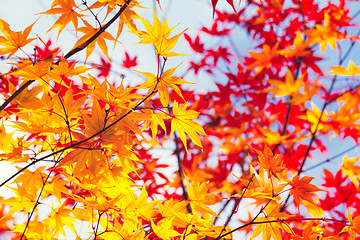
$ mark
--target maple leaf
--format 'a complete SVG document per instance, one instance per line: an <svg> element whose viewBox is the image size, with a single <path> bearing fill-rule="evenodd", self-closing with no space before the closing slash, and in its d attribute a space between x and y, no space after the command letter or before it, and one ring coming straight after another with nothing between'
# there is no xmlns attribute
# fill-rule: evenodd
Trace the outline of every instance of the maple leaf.
<svg viewBox="0 0 360 240"><path fill-rule="evenodd" d="M285 168L283 165L283 159L282 155L276 154L274 157L272 150L266 145L265 144L264 151L262 152L253 148L258 154L259 165L265 169L268 173L268 175L269 179L272 175L278 179L279 179L277 175L277 174L282 172Z"/></svg>
<svg viewBox="0 0 360 240"><path fill-rule="evenodd" d="M348 211L348 220L350 224L350 225L345 226L341 231L340 234L344 232L348 232L350 235L350 240L355 240L357 234L360 235L360 216L353 217L349 210Z"/></svg>
<svg viewBox="0 0 360 240"><path fill-rule="evenodd" d="M125 50L125 58L122 63L122 66L126 68L131 68L137 66L137 56L135 56L135 57L131 59L129 56L129 55Z"/></svg>
<svg viewBox="0 0 360 240"><path fill-rule="evenodd" d="M68 77L77 76L86 71L90 69L84 66L80 66L76 67L76 62L68 62L68 60L64 58L63 58L58 62L60 63L52 65L52 69L48 74L52 79L59 83L63 83L63 79ZM70 88L70 86L67 87Z"/></svg>
<svg viewBox="0 0 360 240"><path fill-rule="evenodd" d="M48 75L50 71L50 67L54 58L54 56L49 56L49 57L34 64L30 60L26 59L19 59L22 61L18 63L13 64L17 66L17 69L13 70L8 73L14 76L19 76L27 80L43 80L39 83L43 86L43 82L47 83L49 82Z"/></svg>
<svg viewBox="0 0 360 240"><path fill-rule="evenodd" d="M343 163L341 167L341 171L344 176L348 176L357 189L359 190L360 171L360 166L356 166L355 163L360 159L358 158L354 158L348 159L347 155L345 155L343 161Z"/></svg>
<svg viewBox="0 0 360 240"><path fill-rule="evenodd" d="M69 215L71 214L73 210L65 207L65 203L58 208L56 209L52 209L51 215L49 219L49 224L51 228L53 228L54 233L57 237L59 233L60 232L66 236L65 232L64 227L65 226L72 230L74 232L76 232L74 225L73 217Z"/></svg>
<svg viewBox="0 0 360 240"><path fill-rule="evenodd" d="M287 184L283 183L279 183L279 180L268 176L268 171L261 167L257 172L251 163L250 166L250 173L255 176L253 180L249 185L248 189L243 195L238 193L233 195L233 197L240 198L240 197L256 199L256 204L259 205L264 204L264 199L272 199L278 201L280 200L280 196L275 196L274 198L274 193L279 193L285 188ZM244 185L248 184L249 180L247 178L246 180L239 178L239 179Z"/></svg>
<svg viewBox="0 0 360 240"><path fill-rule="evenodd" d="M316 205L312 197L314 196L316 191L323 191L323 190L314 185L309 183L315 178L306 176L299 180L299 176L297 175L295 176L294 176L291 182L288 183L292 186L292 190L291 188L290 193L294 198L294 202L298 207L302 199L303 200L304 200Z"/></svg>
<svg viewBox="0 0 360 240"><path fill-rule="evenodd" d="M146 123L143 127L142 129L146 129L149 125L150 123L150 127L152 132L152 142L155 142L155 138L157 134L158 129L158 125L162 126L161 127L165 132L166 135L166 127L164 121L164 119L167 119L172 118L169 115L163 112L155 112L151 110L149 110L149 111L151 115L151 119L148 121Z"/></svg>
<svg viewBox="0 0 360 240"><path fill-rule="evenodd" d="M149 88L148 95L151 91L155 90L154 87L157 86L157 89L159 93L159 97L161 102L164 107L167 107L169 103L169 92L168 87L172 89L185 101L181 92L181 91L177 85L181 84L190 83L180 78L173 76L172 76L174 72L179 65L177 67L166 70L158 80L158 77L151 73L137 71L147 78L148 80L142 84L139 88Z"/></svg>
<svg viewBox="0 0 360 240"><path fill-rule="evenodd" d="M174 238L172 237L180 236L181 234L173 229L172 225L173 217L171 220L167 219L161 220L155 225L153 221L151 219L151 225L154 232L157 236L164 240L169 240Z"/></svg>
<svg viewBox="0 0 360 240"><path fill-rule="evenodd" d="M102 77L107 78L109 74L111 69L111 65L110 61L105 61L103 57L100 57L101 64L94 64L92 63L91 65L96 68L99 72L97 76L98 78Z"/></svg>
<svg viewBox="0 0 360 240"><path fill-rule="evenodd" d="M306 114L306 116L299 116L298 118L306 120L310 123L311 127L310 125L311 132L314 132L316 130L319 132L323 131L325 132L332 128L327 124L326 124L329 118L329 116L327 112L325 110L322 115L320 111L313 102L310 103L313 109L314 110L307 109ZM321 114L321 117L320 121L321 120L319 124L318 124L320 116Z"/></svg>
<svg viewBox="0 0 360 240"><path fill-rule="evenodd" d="M217 195L212 193L208 193L208 189L209 187L207 182L203 182L201 183L197 181L190 182L188 178L186 178L188 194L189 196L190 205L193 211L195 211L199 213L203 216L207 218L209 218L208 214L218 217L218 216L215 212L205 205L213 205L221 201L223 198Z"/></svg>
<svg viewBox="0 0 360 240"><path fill-rule="evenodd" d="M294 95L298 93L302 86L303 80L303 75L295 80L293 75L291 71L289 69L285 77L285 83L284 81L276 80L268 80L268 82L276 88L273 88L266 91L271 92L275 94L275 96L286 96L286 95L290 96Z"/></svg>
<svg viewBox="0 0 360 240"><path fill-rule="evenodd" d="M199 113L193 110L190 110L186 111L187 105L187 103L183 104L182 106L178 106L178 102L174 101L172 109L173 113L171 124L171 134L173 134L175 130L176 129L184 145L187 152L188 152L187 147L187 142L185 133L187 133L194 144L202 148L201 140L200 139L198 133L204 136L207 136L202 127L197 123L191 120L198 117Z"/></svg>
<svg viewBox="0 0 360 240"><path fill-rule="evenodd" d="M271 67L273 63L273 59L279 56L279 50L277 49L279 45L278 41L271 49L270 46L266 44L263 45L263 51L261 52L250 52L248 53L252 56L250 57L255 60L255 61L246 67L250 70L257 68L255 75L259 73L264 69L269 68Z"/></svg>
<svg viewBox="0 0 360 240"><path fill-rule="evenodd" d="M213 9L213 18L215 13L215 8L217 4L218 0L210 0L213 2L211 2ZM233 0L226 0L231 6L233 9L235 13L236 11L234 5Z"/></svg>
<svg viewBox="0 0 360 240"><path fill-rule="evenodd" d="M0 48L0 55L9 54L8 58L12 56L18 49L26 45L35 39L36 38L31 38L27 39L28 36L35 22L29 26L22 32L12 32L8 23L2 19L0 19L0 30L3 34L6 37L0 36L0 46L2 46L2 48Z"/></svg>
<svg viewBox="0 0 360 240"><path fill-rule="evenodd" d="M135 34L142 40L138 43L149 44L154 44L156 50L154 54L159 55L166 57L177 56L183 56L185 55L173 52L169 52L175 45L178 39L187 29L176 35L170 38L169 37L171 33L172 29L176 27L169 28L169 27L165 18L163 25L157 17L154 11L154 15L153 26L143 18L140 19L145 27L146 31L139 31L132 28L130 32Z"/></svg>
<svg viewBox="0 0 360 240"><path fill-rule="evenodd" d="M289 48L281 50L278 52L288 58L294 57L298 58L299 57L303 57L309 54L309 49L310 43L309 41L305 41L300 31L298 31L296 36L293 41L293 46L292 46Z"/></svg>
<svg viewBox="0 0 360 240"><path fill-rule="evenodd" d="M277 205L273 206L268 206L267 208L267 212L265 217L259 217L255 223L258 222L263 222L265 223L257 224L255 229L253 232L251 239L253 239L259 235L261 232L262 234L262 239L266 240L270 240L272 238L275 240L282 240L282 231L284 231L288 233L293 233L293 231L289 225L285 222L280 222L280 219L285 219L291 216L287 215L289 214L282 213ZM272 222L274 221L279 221L277 222Z"/></svg>
<svg viewBox="0 0 360 240"><path fill-rule="evenodd" d="M329 74L340 75L345 75L354 76L358 74L360 74L360 66L355 66L354 62L351 59L348 65L348 68L347 68L340 66L335 66L331 67L332 71L333 72L329 72Z"/></svg>
<svg viewBox="0 0 360 240"><path fill-rule="evenodd" d="M315 29L311 29L305 30L305 35L306 33L309 37L309 41L312 43L320 43L320 48L323 53L325 49L328 43L329 43L332 48L336 49L335 43L339 40L347 38L345 37L347 36L343 34L336 29L338 27L337 24L332 23L328 12L324 12L324 25L320 24L315 24Z"/></svg>
<svg viewBox="0 0 360 240"><path fill-rule="evenodd" d="M101 50L105 55L108 59L110 62L110 59L108 55L108 49L106 44L105 39L110 40L117 42L116 38L115 38L109 33L105 31L104 31L93 41L87 46L86 51L86 55L85 62L90 55L93 51L95 47L96 43L97 43ZM78 47L85 43L87 40L95 35L95 33L99 31L99 29L93 27L86 21L84 21L85 26L83 27L78 28L78 31L86 34L80 38L75 44L74 48Z"/></svg>
<svg viewBox="0 0 360 240"><path fill-rule="evenodd" d="M40 13L41 14L47 14L52 15L57 14L61 14L61 15L54 24L48 31L52 29L59 28L58 37L65 27L67 25L71 22L72 22L74 26L76 31L78 30L78 19L82 19L80 20L85 21L81 18L85 15L77 13L75 10L79 8L77 6L74 1L75 0L57 0L55 1L54 1L50 9L44 12Z"/></svg>

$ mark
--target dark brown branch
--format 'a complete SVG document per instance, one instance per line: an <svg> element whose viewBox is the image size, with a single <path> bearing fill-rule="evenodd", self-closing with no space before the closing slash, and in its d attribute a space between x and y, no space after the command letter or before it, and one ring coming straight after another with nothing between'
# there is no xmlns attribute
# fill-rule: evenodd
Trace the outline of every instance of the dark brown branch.
<svg viewBox="0 0 360 240"><path fill-rule="evenodd" d="M58 95L57 95L59 99L63 109L65 116L65 120L68 130L70 139L70 143L73 144L71 131L70 124L66 110L63 102L60 96Z"/></svg>
<svg viewBox="0 0 360 240"><path fill-rule="evenodd" d="M264 205L253 219L248 223L243 225L228 232L222 235L218 236L215 240L219 240L224 237L233 233L234 232L246 227L247 226L254 224L255 221L263 211L270 203L272 200L273 199L269 199L269 201Z"/></svg>
<svg viewBox="0 0 360 240"><path fill-rule="evenodd" d="M175 143L175 147L176 147L175 151L177 159L178 167L178 173L180 184L182 188L182 191L183 199L187 201L189 198L188 199L188 194L186 188L186 187L183 181L183 173L181 160L179 147L178 144L179 143L177 134L175 133L174 132ZM190 204L187 204L187 211L190 213L192 213L192 210Z"/></svg>
<svg viewBox="0 0 360 240"><path fill-rule="evenodd" d="M226 230L226 228L228 225L231 219L235 213L240 203L243 198L244 195L252 181L255 176L253 173L248 183L242 193L240 197L241 198L237 198L232 210L231 213L227 219L227 220L224 225L222 231L220 233L218 238L220 237L222 233Z"/></svg>

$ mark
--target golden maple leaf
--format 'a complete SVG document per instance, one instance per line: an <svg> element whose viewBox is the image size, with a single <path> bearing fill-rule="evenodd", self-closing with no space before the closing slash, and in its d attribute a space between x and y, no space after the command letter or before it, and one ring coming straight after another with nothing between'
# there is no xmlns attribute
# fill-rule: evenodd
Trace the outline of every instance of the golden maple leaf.
<svg viewBox="0 0 360 240"><path fill-rule="evenodd" d="M359 74L360 74L360 66L355 66L354 62L351 59L348 65L348 68L347 68L340 66L335 66L331 67L332 71L333 72L329 72L329 74L340 75L348 75L353 76Z"/></svg>
<svg viewBox="0 0 360 240"><path fill-rule="evenodd" d="M146 72L143 72L137 71L147 78L148 80L142 84L139 88L149 88L149 90L148 95L151 91L155 90L154 87L157 86L157 90L159 91L159 97L161 102L164 107L167 107L169 103L169 93L168 88L172 89L185 101L181 92L181 91L177 85L188 83L192 83L184 80L178 77L172 76L172 75L178 66L177 67L166 70L159 79L154 74Z"/></svg>
<svg viewBox="0 0 360 240"><path fill-rule="evenodd" d="M137 35L141 40L139 43L148 44L154 44L156 50L155 53L156 55L160 55L164 57L179 56L184 55L177 53L173 52L169 52L175 45L178 39L187 29L176 35L170 38L169 37L173 28L169 28L168 24L165 18L163 25L157 17L155 11L154 17L153 24L151 24L147 21L141 17L141 20L146 30L147 31L139 31L135 29L132 29L131 32Z"/></svg>
<svg viewBox="0 0 360 240"><path fill-rule="evenodd" d="M200 139L198 134L200 134L204 136L207 136L202 127L197 123L191 120L198 117L199 113L193 110L190 110L186 111L187 106L187 102L181 106L180 107L176 101L174 101L173 108L172 107L173 113L173 117L171 123L171 135L176 129L182 141L187 152L188 152L187 147L187 142L185 133L187 133L194 144L202 148L201 140Z"/></svg>

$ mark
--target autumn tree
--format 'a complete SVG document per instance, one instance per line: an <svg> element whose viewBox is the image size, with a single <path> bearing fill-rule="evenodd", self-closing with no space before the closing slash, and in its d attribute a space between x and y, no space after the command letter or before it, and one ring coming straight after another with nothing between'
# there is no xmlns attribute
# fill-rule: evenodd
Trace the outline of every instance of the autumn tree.
<svg viewBox="0 0 360 240"><path fill-rule="evenodd" d="M167 3L156 0L156 11L135 0L102 0L94 1L54 0L46 11L41 12L38 20L18 32L4 19L0 20L0 54L4 64L0 77L3 100L0 107L0 156L3 163L16 167L17 171L6 176L0 187L11 192L0 200L0 237L6 239L236 239L240 237L272 239L356 239L360 232L359 170L358 157L350 157L349 152L358 146L359 132L359 68L355 53L359 43L356 1L323 2L258 0L238 3L228 0L213 0L208 3L213 12L213 21L193 35L159 18L159 12L166 11ZM127 42L129 34L137 38L139 46L144 45L150 50L155 63L152 71L145 70L138 60L145 56L134 54ZM190 53L173 50L182 37L187 41L192 51L187 70L181 70L179 57ZM73 33L77 40L69 51L63 50L64 34ZM38 33L36 26L52 18L50 29ZM352 145L332 150L332 139ZM192 82L214 85L199 91ZM243 36L252 40L246 49L239 42ZM121 62L111 58L110 49L123 57ZM171 156L159 158L159 155L171 146ZM219 10L218 3L229 5L231 11ZM117 74L115 65L130 74ZM119 44L124 44L126 51L119 50ZM339 166L333 163L340 157ZM144 16L153 14L153 20Z"/></svg>

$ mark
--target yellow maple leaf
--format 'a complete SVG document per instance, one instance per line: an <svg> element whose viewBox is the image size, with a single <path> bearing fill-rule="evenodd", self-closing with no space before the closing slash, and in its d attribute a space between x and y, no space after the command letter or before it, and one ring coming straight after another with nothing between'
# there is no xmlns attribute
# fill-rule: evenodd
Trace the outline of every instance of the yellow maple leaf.
<svg viewBox="0 0 360 240"><path fill-rule="evenodd" d="M163 25L157 17L155 11L154 16L153 24L151 24L147 21L141 17L141 20L146 30L147 31L139 31L135 29L132 29L131 32L137 35L141 40L139 43L148 44L154 44L156 50L155 53L156 55L160 55L164 57L179 56L184 55L177 53L173 52L169 52L175 45L178 39L187 29L176 35L170 38L169 37L173 28L169 28L169 27L165 18Z"/></svg>
<svg viewBox="0 0 360 240"><path fill-rule="evenodd" d="M328 12L324 12L324 25L322 24L315 24L315 28L311 29L305 30L305 34L309 37L309 42L313 44L320 43L320 48L322 53L323 53L328 43L334 49L336 49L336 44L335 46L336 41L347 38L345 37L347 36L337 30L338 26L336 23L332 23L331 20L330 16Z"/></svg>
<svg viewBox="0 0 360 240"><path fill-rule="evenodd" d="M0 36L0 44L3 48L0 49L0 55L9 54L8 58L12 56L18 49L26 45L35 39L36 38L31 38L27 39L28 36L35 22L29 26L22 32L15 32L11 31L9 24L5 21L1 19L0 20L0 30L3 34L6 37Z"/></svg>
<svg viewBox="0 0 360 240"><path fill-rule="evenodd" d="M306 112L306 116L301 116L298 118L302 119L307 120L311 126L311 132L313 132L316 130L319 132L325 132L329 130L330 129L330 125L326 124L329 118L329 116L327 112L325 110L322 115L321 115L321 111L317 108L315 104L311 102L310 104L312 105L313 110L307 109ZM319 124L318 124L320 116L320 114L321 116L321 120Z"/></svg>
<svg viewBox="0 0 360 240"><path fill-rule="evenodd" d="M344 176L348 176L357 189L359 190L360 172L360 166L356 166L355 163L360 159L358 158L354 158L348 159L347 155L345 155L343 161L343 163L341 167L341 171Z"/></svg>
<svg viewBox="0 0 360 240"><path fill-rule="evenodd" d="M330 74L339 75L348 75L353 76L359 74L360 74L360 66L355 66L354 62L351 59L348 66L348 68L347 68L340 66L335 66L331 67L332 71L328 73Z"/></svg>
<svg viewBox="0 0 360 240"><path fill-rule="evenodd" d="M261 232L262 234L262 239L266 240L270 240L272 238L275 240L282 240L282 231L284 231L288 233L293 233L293 232L290 226L285 222L280 222L280 219L285 219L289 217L290 217L290 215L280 212L279 207L276 205L270 207L269 209L270 206L268 206L266 216L257 218L256 222L261 222L261 224L257 224L255 229L252 235L251 239L253 239L259 235ZM273 221L278 221L276 222Z"/></svg>
<svg viewBox="0 0 360 240"><path fill-rule="evenodd" d="M293 42L293 46L287 49L279 50L279 53L283 55L288 58L294 57L298 58L299 57L303 57L309 54L309 50L308 49L310 45L310 43L304 39L300 31L298 31L296 37L295 37Z"/></svg>
<svg viewBox="0 0 360 240"><path fill-rule="evenodd" d="M190 83L178 77L172 76L176 69L179 65L177 67L166 70L159 79L154 74L146 72L143 72L137 71L147 78L148 80L143 83L139 88L149 88L149 90L148 94L152 91L153 91L155 86L157 86L157 89L159 93L159 97L161 102L164 107L167 107L169 103L169 93L168 88L172 89L185 101L181 92L181 91L177 85L181 84Z"/></svg>
<svg viewBox="0 0 360 240"><path fill-rule="evenodd" d="M171 133L172 135L176 129L182 141L187 152L188 152L187 147L187 142L185 133L187 133L194 144L202 148L201 140L200 139L198 134L200 134L204 136L207 136L202 127L197 123L191 120L198 117L199 113L193 110L190 110L186 111L187 105L187 103L185 103L181 106L180 107L176 101L175 100L173 105L172 112L173 110L173 115L171 123Z"/></svg>
<svg viewBox="0 0 360 240"><path fill-rule="evenodd" d="M181 234L173 229L172 224L173 219L167 220L169 219L163 219L158 222L156 226L152 220L151 221L151 225L154 232L158 237L164 240L168 240L172 239L177 236L180 236Z"/></svg>
<svg viewBox="0 0 360 240"><path fill-rule="evenodd" d="M51 56L47 58L37 62L34 65L31 60L27 59L20 59L20 63L14 63L14 65L18 68L14 70L13 70L9 72L10 75L19 76L26 80L43 80L39 82L41 84L44 82L49 83L48 74L50 70L54 56Z"/></svg>
<svg viewBox="0 0 360 240"><path fill-rule="evenodd" d="M290 70L287 71L285 78L285 83L284 81L276 80L268 80L268 83L275 87L268 90L267 91L275 94L275 96L287 96L285 95L291 96L298 93L302 86L303 80L303 75L295 80L294 81L294 76Z"/></svg>
<svg viewBox="0 0 360 240"><path fill-rule="evenodd" d="M49 224L53 229L53 231L54 235L58 236L60 232L65 235L64 225L70 229L74 232L76 232L74 225L74 218L69 214L71 214L73 210L65 207L64 203L63 205L56 209L52 209L51 216L47 219L49 220Z"/></svg>
<svg viewBox="0 0 360 240"><path fill-rule="evenodd" d="M349 210L348 211L348 218L350 225L344 227L340 233L340 234L344 232L348 232L350 235L350 240L355 240L357 234L360 235L360 216L353 217Z"/></svg>

